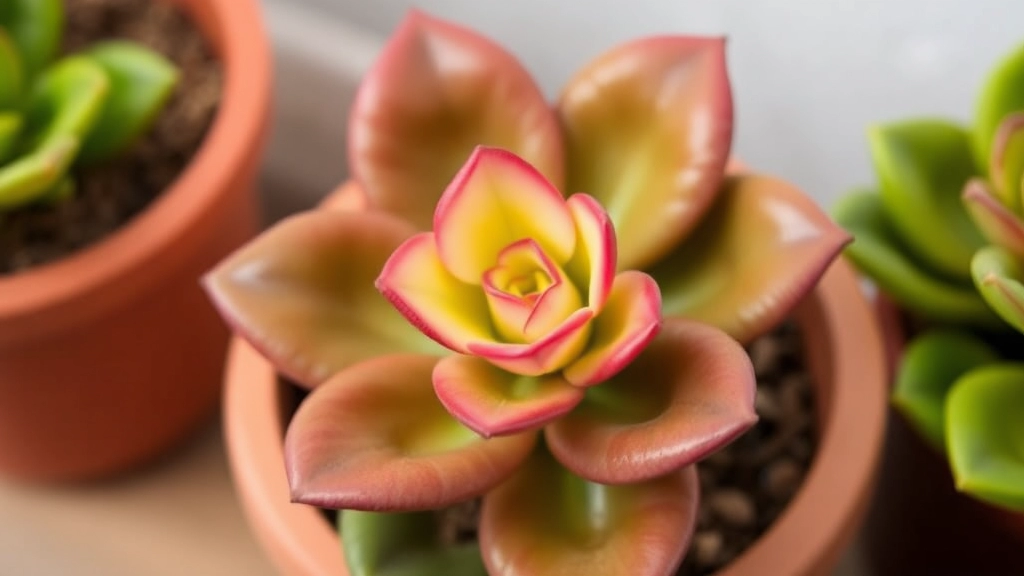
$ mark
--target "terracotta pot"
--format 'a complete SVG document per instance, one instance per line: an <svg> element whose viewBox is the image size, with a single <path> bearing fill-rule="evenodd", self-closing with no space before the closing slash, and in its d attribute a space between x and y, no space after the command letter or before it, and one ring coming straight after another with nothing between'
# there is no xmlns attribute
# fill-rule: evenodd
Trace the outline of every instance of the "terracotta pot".
<svg viewBox="0 0 1024 576"><path fill-rule="evenodd" d="M228 333L197 285L197 277L256 232L258 216L254 184L269 113L270 53L256 0L174 0L190 14L215 47L225 71L224 93L217 117L195 158L170 188L145 211L108 238L65 259L0 280L0 474L28 480L60 480L94 478L136 465L167 449L216 412Z"/></svg>
<svg viewBox="0 0 1024 576"><path fill-rule="evenodd" d="M1024 574L1024 514L1015 514L987 505L956 490L946 457L930 447L897 411L890 408L888 416L889 424L878 489L866 523L865 538L867 562L878 576L917 574L961 576L967 574L1006 576ZM903 313L883 295L876 306L894 373L907 338Z"/></svg>
<svg viewBox="0 0 1024 576"><path fill-rule="evenodd" d="M805 332L810 364L817 385L820 446L802 489L772 527L739 558L719 573L723 576L753 575L804 576L830 573L861 520L871 494L883 436L886 399L884 357L878 327L848 265L840 260L833 265L819 285L795 314ZM251 526L276 566L287 575L348 575L336 532L316 508L291 503L284 469L282 441L286 424L294 408L294 393L279 385L274 368L241 339L234 340L228 362L225 411L226 441L235 482ZM360 198L343 193L332 196L327 205L360 210Z"/></svg>

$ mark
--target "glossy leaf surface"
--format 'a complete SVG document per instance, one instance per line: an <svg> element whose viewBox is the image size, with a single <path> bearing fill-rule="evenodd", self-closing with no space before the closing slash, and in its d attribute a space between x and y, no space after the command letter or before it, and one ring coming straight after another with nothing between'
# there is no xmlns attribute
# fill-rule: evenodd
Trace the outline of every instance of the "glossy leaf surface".
<svg viewBox="0 0 1024 576"><path fill-rule="evenodd" d="M619 270L638 269L652 264L688 235L710 205L718 189L730 150L733 122L731 93L725 65L724 39L671 36L649 38L621 45L602 55L578 72L565 87L557 105L565 132L568 155L567 190L589 193L606 208L618 232Z"/></svg>
<svg viewBox="0 0 1024 576"><path fill-rule="evenodd" d="M886 212L908 249L928 267L950 278L965 279L969 277L970 261L974 251L984 245L984 240L971 221L960 199L964 186L969 179L980 172L975 164L970 146L970 134L959 126L940 120L912 120L876 127L868 132L870 149Z"/></svg>
<svg viewBox="0 0 1024 576"><path fill-rule="evenodd" d="M490 574L506 576L662 576L673 573L686 551L696 518L699 483L693 466L649 481L623 486L606 486L585 481L564 470L544 450L538 450L515 476L485 496L480 525L481 551Z"/></svg>
<svg viewBox="0 0 1024 576"><path fill-rule="evenodd" d="M439 508L479 496L510 476L528 456L536 442L536 432L483 439L453 418L435 397L430 377L438 358L420 355L390 355L368 361L343 371L313 392L300 406L289 426L285 441L285 462L294 500L326 508L377 511L412 511Z"/></svg>
<svg viewBox="0 0 1024 576"><path fill-rule="evenodd" d="M30 77L36 74L58 54L64 23L64 0L4 0L0 5L0 26L8 31L18 49L22 59L26 76Z"/></svg>
<svg viewBox="0 0 1024 576"><path fill-rule="evenodd" d="M318 210L286 219L226 259L204 279L204 286L227 321L287 375L307 386L314 386L351 364L380 355L405 351L443 353L442 349L412 327L374 288L374 279L390 255L413 230L410 225L383 213L350 213L334 210Z"/></svg>
<svg viewBox="0 0 1024 576"><path fill-rule="evenodd" d="M455 418L484 437L507 434L540 427L554 419L562 416L575 407L583 397L583 390L573 386L558 374L533 377L510 373L494 366L485 360L469 356L454 355L441 359L433 373L433 382L438 398Z"/></svg>
<svg viewBox="0 0 1024 576"><path fill-rule="evenodd" d="M617 484L647 480L691 464L741 434L758 420L754 410L755 381L752 367L744 350L726 334L712 327L683 319L666 319L662 331L635 360L611 380L589 389L583 402L568 415L548 425L545 434L551 453L572 472L594 482Z"/></svg>
<svg viewBox="0 0 1024 576"><path fill-rule="evenodd" d="M950 330L938 330L925 333L915 338L905 350L897 373L892 402L932 446L941 452L945 450L945 409L947 396L957 379L972 369L997 361L999 356L983 342L969 333Z"/></svg>
<svg viewBox="0 0 1024 576"><path fill-rule="evenodd" d="M28 105L26 133L32 136L26 146L28 151L33 151L49 145L55 138L70 135L81 141L94 126L100 115L110 90L110 81L103 68L92 59L84 56L72 56L63 59L47 69L34 85Z"/></svg>
<svg viewBox="0 0 1024 576"><path fill-rule="evenodd" d="M972 263L972 272L976 286L988 304L1000 317L1019 331L1024 332L1024 269L1015 256L1004 248L997 246L989 246L978 251Z"/></svg>
<svg viewBox="0 0 1024 576"><path fill-rule="evenodd" d="M34 152L20 157L16 160L0 167L0 209L18 207L41 199L50 190L60 182L74 158L79 146L79 140L73 135L59 135L49 140L46 145Z"/></svg>
<svg viewBox="0 0 1024 576"><path fill-rule="evenodd" d="M999 124L1011 113L1024 111L1024 91L1020 90L1024 83L1024 45L1021 45L1002 59L989 74L979 94L976 104L973 137L975 157L980 165L986 165L991 155L992 147Z"/></svg>
<svg viewBox="0 0 1024 576"><path fill-rule="evenodd" d="M1024 221L1018 216L1005 207L989 188L985 182L979 179L972 179L965 188L963 195L963 200L970 214L978 228L990 242L1005 248L1019 257L1024 257Z"/></svg>
<svg viewBox="0 0 1024 576"><path fill-rule="evenodd" d="M433 512L408 512L384 513L347 510L340 514L340 528L347 566L351 576L487 576L477 544L473 542L449 547L444 546L438 541L437 514Z"/></svg>
<svg viewBox="0 0 1024 576"><path fill-rule="evenodd" d="M1017 363L1006 363L983 367L969 373L958 381L951 393L947 405L948 451L958 489L996 505L1024 512L1024 417L1024 365Z"/></svg>
<svg viewBox="0 0 1024 576"><path fill-rule="evenodd" d="M741 341L749 341L778 323L817 281L849 238L812 200L786 182L763 176L734 176L727 178L712 209L687 241L650 271L662 290L664 317L680 316L714 325Z"/></svg>
<svg viewBox="0 0 1024 576"><path fill-rule="evenodd" d="M1007 116L1000 124L997 130L989 164L989 173L995 195L1008 210L1018 215L1022 214L1022 194L1024 194L1024 145L1024 113L1019 112Z"/></svg>
<svg viewBox="0 0 1024 576"><path fill-rule="evenodd" d="M1001 321L990 309L972 283L955 281L940 277L922 265L904 245L890 223L879 195L873 191L859 191L844 196L833 211L836 221L853 235L855 240L843 251L860 271L868 276L888 295L905 308L932 320L975 325L1000 325Z"/></svg>
<svg viewBox="0 0 1024 576"><path fill-rule="evenodd" d="M438 198L477 145L507 148L537 168L561 191L564 166L562 140L557 120L535 83L514 57L496 44L470 30L412 10L388 42L377 62L363 79L349 120L349 163L358 181L363 185L373 206L398 214L423 230L429 230Z"/></svg>
<svg viewBox="0 0 1024 576"><path fill-rule="evenodd" d="M96 124L84 142L79 160L86 163L102 161L125 149L132 141L148 129L156 119L171 95L178 78L178 72L175 66L160 54L134 43L123 41L109 41L91 47L88 53L89 57L102 67L110 81L110 93L105 102Z"/></svg>

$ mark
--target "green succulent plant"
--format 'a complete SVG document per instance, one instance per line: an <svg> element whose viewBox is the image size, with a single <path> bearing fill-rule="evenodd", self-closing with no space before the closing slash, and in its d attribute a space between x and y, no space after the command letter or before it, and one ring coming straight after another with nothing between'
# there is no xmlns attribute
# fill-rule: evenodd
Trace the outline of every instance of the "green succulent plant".
<svg viewBox="0 0 1024 576"><path fill-rule="evenodd" d="M84 165L103 161L122 151L151 125L169 98L178 79L178 69L162 56L138 44L121 40L103 41L75 54L58 57L64 25L64 0L6 0L0 4L0 211L10 210L30 203L63 198L73 193L74 183L70 170L77 164Z"/></svg>
<svg viewBox="0 0 1024 576"><path fill-rule="evenodd" d="M877 190L858 190L842 198L834 212L836 220L856 237L845 254L897 304L923 321L924 329L914 335L897 370L893 402L929 443L947 454L958 488L984 501L1015 510L1024 510L1024 337L1024 227L1024 45L993 68L980 93L972 127L942 119L919 118L873 127L867 136L878 181Z"/></svg>

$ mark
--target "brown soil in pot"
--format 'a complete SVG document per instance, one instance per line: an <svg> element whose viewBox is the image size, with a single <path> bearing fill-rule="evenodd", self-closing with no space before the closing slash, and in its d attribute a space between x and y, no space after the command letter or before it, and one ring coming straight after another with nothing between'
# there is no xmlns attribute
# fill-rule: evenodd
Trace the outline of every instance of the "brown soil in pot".
<svg viewBox="0 0 1024 576"><path fill-rule="evenodd" d="M131 39L162 53L179 67L181 75L177 89L156 124L129 150L112 161L96 167L78 171L76 175L77 190L73 198L53 206L30 206L8 213L0 213L0 275L13 273L58 259L103 238L137 215L166 189L189 162L201 143L215 115L221 95L222 80L221 69L204 37L176 7L151 0L65 0L67 10L64 52L74 52L98 40L117 38Z"/></svg>

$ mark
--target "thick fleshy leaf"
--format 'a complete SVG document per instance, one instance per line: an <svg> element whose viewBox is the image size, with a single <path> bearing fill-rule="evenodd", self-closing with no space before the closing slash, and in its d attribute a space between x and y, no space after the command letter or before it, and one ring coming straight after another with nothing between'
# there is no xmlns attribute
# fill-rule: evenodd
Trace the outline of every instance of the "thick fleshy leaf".
<svg viewBox="0 0 1024 576"><path fill-rule="evenodd" d="M493 364L510 372L528 376L535 376L556 371L564 367L577 358L587 344L592 329L593 309L581 308L568 317L561 325L547 335L530 343L522 344L487 341L469 342L466 346L469 353L484 358Z"/></svg>
<svg viewBox="0 0 1024 576"><path fill-rule="evenodd" d="M989 174L995 195L1010 211L1018 215L1022 213L1022 193L1022 176L1024 176L1024 113L1015 113L1006 117L1000 124L996 133L989 165Z"/></svg>
<svg viewBox="0 0 1024 576"><path fill-rule="evenodd" d="M874 127L868 134L871 153L880 186L882 200L891 222L909 249L929 267L946 276L963 279L969 278L970 260L974 251L984 245L984 240L970 219L961 200L961 194L967 181L980 172L974 162L970 146L970 134L960 126L945 121L928 119L907 121Z"/></svg>
<svg viewBox="0 0 1024 576"><path fill-rule="evenodd" d="M575 386L590 386L601 383L616 374L636 358L657 334L661 326L661 297L657 283L647 274L636 271L628 271L617 274L607 305L596 318L591 339L583 355L564 370L564 377Z"/></svg>
<svg viewBox="0 0 1024 576"><path fill-rule="evenodd" d="M20 113L7 111L0 111L0 165L6 164L10 157L16 152L16 146L24 124L24 118Z"/></svg>
<svg viewBox="0 0 1024 576"><path fill-rule="evenodd" d="M349 119L349 165L369 196L372 205L397 214L417 225L422 230L429 230L437 199L477 145L507 148L540 170L558 189L562 189L564 164L562 139L557 119L532 79L512 55L493 42L468 29L427 16L415 10L410 12L383 50L381 56L363 80Z"/></svg>
<svg viewBox="0 0 1024 576"><path fill-rule="evenodd" d="M554 329L583 304L578 289L557 264L553 262L534 240L527 238L511 244L499 253L497 265L483 274L483 288L490 310L495 329L507 342L531 342L545 335Z"/></svg>
<svg viewBox="0 0 1024 576"><path fill-rule="evenodd" d="M965 188L963 194L963 200L970 214L978 228L990 242L1005 248L1019 257L1024 258L1024 223L1019 216L1010 211L996 198L983 180L979 179L972 179Z"/></svg>
<svg viewBox="0 0 1024 576"><path fill-rule="evenodd" d="M7 110L18 107L24 94L26 81L22 60L17 47L5 28L0 25L0 110Z"/></svg>
<svg viewBox="0 0 1024 576"><path fill-rule="evenodd" d="M947 446L957 488L996 505L1024 512L1024 393L1024 363L1005 363L978 368L961 378L950 393L946 412L948 435Z"/></svg>
<svg viewBox="0 0 1024 576"><path fill-rule="evenodd" d="M383 213L351 213L334 210L318 210L286 219L229 257L203 279L204 286L227 321L288 376L308 386L314 386L348 366L365 359L396 352L409 351L440 354L444 351L417 331L374 289L374 278L392 252L414 231L410 225Z"/></svg>
<svg viewBox="0 0 1024 576"><path fill-rule="evenodd" d="M47 69L34 85L28 104L26 134L33 136L25 147L29 150L37 150L50 144L54 139L70 135L75 137L80 141L94 126L109 95L110 81L102 67L87 56L71 56L63 59Z"/></svg>
<svg viewBox="0 0 1024 576"><path fill-rule="evenodd" d="M435 512L400 512L388 513L347 510L339 514L339 527L348 570L351 576L487 576L478 545L474 542L448 546L439 541L438 516Z"/></svg>
<svg viewBox="0 0 1024 576"><path fill-rule="evenodd" d="M0 209L13 208L43 199L49 191L61 181L72 162L79 147L79 139L72 135L58 135L37 150L27 155L22 156L0 168Z"/></svg>
<svg viewBox="0 0 1024 576"><path fill-rule="evenodd" d="M651 271L662 291L664 317L681 316L717 326L741 341L748 341L781 322L791 309L814 285L849 239L848 235L831 221L814 202L788 183L767 176L741 175L727 178L715 204L693 235Z"/></svg>
<svg viewBox="0 0 1024 576"><path fill-rule="evenodd" d="M102 161L122 151L151 126L170 97L177 82L179 74L177 68L161 54L133 42L121 41L107 41L91 47L88 52L89 57L102 67L110 80L111 89L98 120L86 139L80 154L80 161L88 163Z"/></svg>
<svg viewBox="0 0 1024 576"><path fill-rule="evenodd" d="M1001 122L1010 114L1024 110L1024 91L1020 90L1024 83L1024 44L1002 59L989 74L978 96L973 125L973 140L975 156L979 165L985 166L991 156L995 135Z"/></svg>
<svg viewBox="0 0 1024 576"><path fill-rule="evenodd" d="M925 333L915 338L905 350L897 374L892 398L892 402L932 446L941 452L945 450L945 410L947 395L958 378L973 368L997 361L999 356L983 342L969 333L951 330L938 330Z"/></svg>
<svg viewBox="0 0 1024 576"><path fill-rule="evenodd" d="M606 208L618 232L619 270L642 268L653 263L675 246L694 228L718 191L730 150L733 122L731 92L726 71L724 38L665 36L640 40L614 48L582 69L565 87L558 105L566 136L568 156L567 189L591 194Z"/></svg>
<svg viewBox="0 0 1024 576"><path fill-rule="evenodd" d="M441 262L433 233L420 233L405 241L387 261L375 283L381 292L409 322L435 341L453 350L467 352L467 342L481 339L494 340L487 303L481 287L465 284L450 274Z"/></svg>
<svg viewBox="0 0 1024 576"><path fill-rule="evenodd" d="M294 501L327 508L378 511L410 511L434 509L477 497L509 477L528 457L537 441L535 432L484 439L455 420L437 400L430 380L437 358L423 355L391 355L369 360L341 372L309 395L299 408L289 426L285 440L285 462Z"/></svg>
<svg viewBox="0 0 1024 576"><path fill-rule="evenodd" d="M1024 332L1024 269L1015 256L1004 248L997 246L988 246L978 251L972 262L972 272L975 284L987 303L1000 317L1019 331Z"/></svg>
<svg viewBox="0 0 1024 576"><path fill-rule="evenodd" d="M673 573L685 554L695 525L699 493L696 471L691 467L640 483L621 486L610 486L587 482L562 469L545 451L539 449L513 478L485 496L480 523L480 546L489 574L508 576L664 576Z"/></svg>
<svg viewBox="0 0 1024 576"><path fill-rule="evenodd" d="M0 5L0 26L8 31L17 46L23 62L26 75L30 77L36 74L57 55L60 46L64 24L64 0L4 0Z"/></svg>
<svg viewBox="0 0 1024 576"><path fill-rule="evenodd" d="M587 286L587 305L596 311L600 312L611 290L616 270L617 252L616 235L611 221L604 209L592 196L578 192L565 201L576 227L576 247L572 258L566 265L567 272L581 288Z"/></svg>
<svg viewBox="0 0 1024 576"><path fill-rule="evenodd" d="M569 412L583 399L583 390L571 385L559 373L536 377L523 376L505 371L480 358L468 356L452 355L441 360L433 372L433 383L438 398L454 417L484 437L509 434L537 428Z"/></svg>
<svg viewBox="0 0 1024 576"><path fill-rule="evenodd" d="M438 201L433 223L440 257L451 274L466 283L479 285L484 272L495 265L498 254L510 244L523 239L532 239L553 259L560 264L567 262L574 251L576 234L572 217L560 192L535 169L520 158L505 150L480 146L476 148Z"/></svg>
<svg viewBox="0 0 1024 576"><path fill-rule="evenodd" d="M545 430L548 447L558 460L576 474L591 481L612 484L635 482L656 477L690 464L729 442L758 420L754 410L755 378L750 361L742 347L726 334L710 326L682 319L666 319L660 335L623 371L602 385L589 388L583 402L568 415L550 424Z"/></svg>
<svg viewBox="0 0 1024 576"><path fill-rule="evenodd" d="M844 253L860 271L870 277L882 290L906 309L932 320L981 326L998 326L1003 322L993 313L972 283L955 281L939 276L921 264L902 243L887 217L879 195L873 191L856 191L842 198L833 211L836 221L855 237Z"/></svg>

